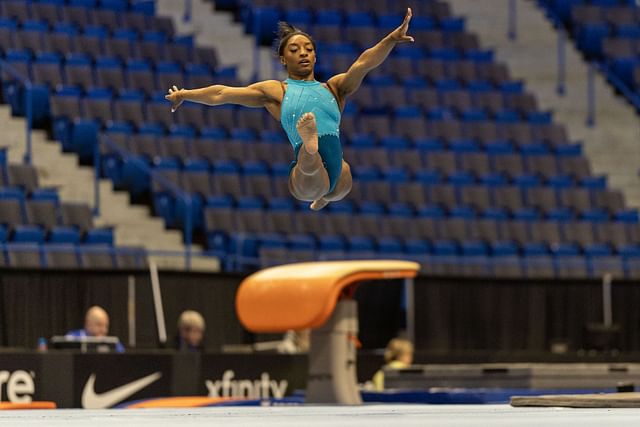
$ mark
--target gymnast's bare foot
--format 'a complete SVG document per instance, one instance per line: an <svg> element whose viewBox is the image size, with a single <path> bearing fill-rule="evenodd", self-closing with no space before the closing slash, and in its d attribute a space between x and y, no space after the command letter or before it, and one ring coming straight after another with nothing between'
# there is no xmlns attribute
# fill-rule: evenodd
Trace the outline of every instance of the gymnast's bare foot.
<svg viewBox="0 0 640 427"><path fill-rule="evenodd" d="M323 208L330 203L329 202L329 201L324 198L320 198L320 199L314 201L310 206L311 209L315 211L321 210Z"/></svg>
<svg viewBox="0 0 640 427"><path fill-rule="evenodd" d="M299 134L303 142L303 145L306 152L311 155L315 155L318 151L318 138L315 117L313 113L308 112L302 115L302 116L298 121L296 126Z"/></svg>

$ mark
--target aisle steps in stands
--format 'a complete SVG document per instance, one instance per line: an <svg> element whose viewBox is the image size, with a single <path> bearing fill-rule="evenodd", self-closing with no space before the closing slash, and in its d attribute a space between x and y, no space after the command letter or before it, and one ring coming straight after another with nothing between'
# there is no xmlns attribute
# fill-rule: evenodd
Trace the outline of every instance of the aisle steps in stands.
<svg viewBox="0 0 640 427"><path fill-rule="evenodd" d="M165 230L163 220L150 215L148 207L130 205L128 192L113 192L111 182L103 178L100 183L101 201L101 215L94 220L97 226L110 225L115 226L115 241L117 245L142 246L149 250L157 250L183 252L185 247L181 240L181 231ZM41 184L45 187L56 187L63 201L72 201L83 202L93 206L93 168L78 166L77 158L75 154L61 152L61 145L47 140L46 133L36 129L32 133L33 155L33 164L37 167ZM23 161L25 138L25 126L24 119L11 117L10 108L5 105L0 105L0 121L3 131L3 140L2 144L9 147L8 154L10 162L19 163ZM152 256L160 268L182 269L184 265L183 257L167 256ZM194 257L193 262L193 269L208 271L215 271L219 269L217 259L209 257ZM200 246L194 246L193 251L200 251Z"/></svg>
<svg viewBox="0 0 640 427"><path fill-rule="evenodd" d="M233 22L233 13L215 10L212 1L200 0L192 0L192 7L191 20L186 22L183 19L185 2L173 0L157 0L156 5L156 14L160 16L172 16L177 34L194 34L196 46L215 47L219 54L219 58L223 67L230 66L237 66L238 76L242 82L248 82L253 79L254 71L253 55L254 43L252 36L244 33L242 24ZM258 76L260 80L272 78L271 60L274 56L269 48L260 47L260 69Z"/></svg>

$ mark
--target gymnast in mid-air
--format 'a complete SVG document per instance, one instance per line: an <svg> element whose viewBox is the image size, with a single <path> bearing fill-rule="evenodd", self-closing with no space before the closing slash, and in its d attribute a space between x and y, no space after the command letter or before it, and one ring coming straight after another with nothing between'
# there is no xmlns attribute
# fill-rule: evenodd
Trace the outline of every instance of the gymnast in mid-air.
<svg viewBox="0 0 640 427"><path fill-rule="evenodd" d="M258 82L245 87L231 87L220 85L188 90L171 87L166 97L172 104L172 112L178 108L184 100L213 106L225 104L237 104L249 107L264 107L281 124L293 147L295 157L290 169L289 188L292 195L299 200L312 202L310 206L312 210L320 210L330 202L342 200L352 189L352 178L349 165L344 161L339 136L339 125L347 97L358 89L366 75L384 61L396 44L415 41L407 32L413 12L408 8L403 23L374 46L364 51L346 72L333 76L324 84L314 79L314 68L316 61L316 46L312 36L284 22L279 22L279 34L278 55L288 74L286 81L270 80Z"/></svg>

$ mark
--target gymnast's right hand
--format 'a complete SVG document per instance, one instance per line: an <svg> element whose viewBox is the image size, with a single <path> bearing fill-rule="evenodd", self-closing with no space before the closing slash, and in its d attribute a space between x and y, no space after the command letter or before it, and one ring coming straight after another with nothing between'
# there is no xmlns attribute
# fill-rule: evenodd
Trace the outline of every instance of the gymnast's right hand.
<svg viewBox="0 0 640 427"><path fill-rule="evenodd" d="M171 112L175 112L182 103L184 99L184 95L185 89L178 89L175 85L171 88L168 89L168 94L164 97L171 102Z"/></svg>

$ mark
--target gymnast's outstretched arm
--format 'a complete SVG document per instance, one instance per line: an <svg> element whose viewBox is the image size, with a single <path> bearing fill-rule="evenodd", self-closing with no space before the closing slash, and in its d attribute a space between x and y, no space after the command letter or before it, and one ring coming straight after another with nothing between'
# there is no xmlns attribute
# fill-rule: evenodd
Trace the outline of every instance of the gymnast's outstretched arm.
<svg viewBox="0 0 640 427"><path fill-rule="evenodd" d="M339 74L328 80L327 84L332 87L342 100L347 96L353 93L358 89L368 72L377 67L385 60L393 48L397 43L412 42L414 41L413 37L406 35L412 15L412 11L408 7L406 15L402 24L374 46L363 52L346 73Z"/></svg>
<svg viewBox="0 0 640 427"><path fill-rule="evenodd" d="M169 89L168 93L165 98L172 103L172 113L181 105L183 101L189 101L213 106L225 104L236 104L251 107L267 107L269 103L278 102L277 94L282 92L280 82L273 80L258 82L245 87L232 87L221 85L214 85L202 88L194 89L179 89L175 86Z"/></svg>

